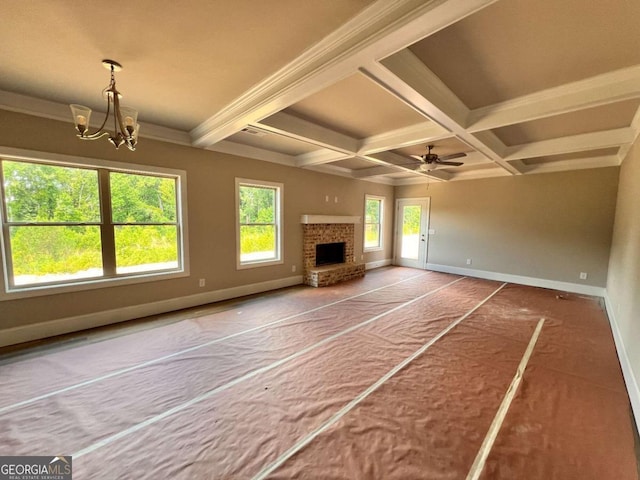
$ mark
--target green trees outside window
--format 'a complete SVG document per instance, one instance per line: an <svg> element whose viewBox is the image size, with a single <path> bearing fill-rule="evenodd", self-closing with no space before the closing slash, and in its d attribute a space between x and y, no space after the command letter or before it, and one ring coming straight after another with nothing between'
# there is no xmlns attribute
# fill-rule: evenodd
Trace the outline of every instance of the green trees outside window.
<svg viewBox="0 0 640 480"><path fill-rule="evenodd" d="M238 213L239 263L242 265L280 260L280 204L281 186L276 184L248 183L237 179Z"/></svg>
<svg viewBox="0 0 640 480"><path fill-rule="evenodd" d="M110 172L111 206L115 237L116 271L118 274L163 269L178 268L178 228L176 210L176 180L172 178L126 173Z"/></svg>
<svg viewBox="0 0 640 480"><path fill-rule="evenodd" d="M153 271L179 268L180 245L176 190L177 178L173 177L112 171L108 169L8 160L1 160L4 248L10 287L74 282L90 278L100 278L142 271Z"/></svg>
<svg viewBox="0 0 640 480"><path fill-rule="evenodd" d="M365 214L364 249L376 249L382 247L382 224L383 198L366 195L365 198Z"/></svg>

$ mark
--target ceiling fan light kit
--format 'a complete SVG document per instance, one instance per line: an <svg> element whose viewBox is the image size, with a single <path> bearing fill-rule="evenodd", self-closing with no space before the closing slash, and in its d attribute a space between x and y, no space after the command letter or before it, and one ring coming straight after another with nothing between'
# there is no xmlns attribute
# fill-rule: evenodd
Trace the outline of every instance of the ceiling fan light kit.
<svg viewBox="0 0 640 480"><path fill-rule="evenodd" d="M434 145L427 145L428 153L424 155L413 157L420 160L420 164L417 165L413 162L414 171L425 173L435 170L440 166L451 166L455 167L462 166L464 162L455 162L449 160L458 158L465 157L467 153L457 153L440 157L435 153L430 152L434 147Z"/></svg>
<svg viewBox="0 0 640 480"><path fill-rule="evenodd" d="M130 150L135 151L139 133L140 126L137 122L138 112L133 108L120 105L121 95L116 88L115 72L122 70L121 64L112 60L106 59L101 62L111 73L110 84L104 89L103 93L107 101L107 111L101 126L95 132L89 132L91 109L83 105L71 104L70 106L78 138L85 140L94 140L109 135L108 139L117 149L124 143ZM111 113L113 118L113 133L104 130Z"/></svg>

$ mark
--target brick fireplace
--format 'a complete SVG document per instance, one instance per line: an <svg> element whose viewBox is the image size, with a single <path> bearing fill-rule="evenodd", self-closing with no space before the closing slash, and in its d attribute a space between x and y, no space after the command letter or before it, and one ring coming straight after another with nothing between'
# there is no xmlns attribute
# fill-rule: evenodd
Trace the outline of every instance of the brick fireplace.
<svg viewBox="0 0 640 480"><path fill-rule="evenodd" d="M356 262L354 253L355 235L355 224L360 222L360 217L346 216L303 215L301 221L303 228L303 250L304 272L304 283L316 287L324 286L364 276L365 264ZM316 257L317 245L326 245L344 243L344 263L331 263L327 265L317 265Z"/></svg>

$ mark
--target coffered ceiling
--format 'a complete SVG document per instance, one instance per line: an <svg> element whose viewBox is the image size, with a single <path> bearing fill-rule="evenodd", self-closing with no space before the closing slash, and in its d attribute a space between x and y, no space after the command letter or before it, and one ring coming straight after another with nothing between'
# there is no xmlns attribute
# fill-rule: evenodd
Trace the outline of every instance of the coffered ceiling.
<svg viewBox="0 0 640 480"><path fill-rule="evenodd" d="M0 32L0 108L71 121L67 103L79 103L102 110L101 91L109 81L100 61L109 57L125 65L116 78L125 102L140 110L141 150L146 137L346 176L399 185L427 181L449 181L619 165L640 129L640 2L624 0L589 2L582 0L342 0L319 2L315 0L217 0L113 2L114 18L90 2L28 0L21 2L0 1L4 25ZM418 169L429 144L439 156L465 153L462 166ZM71 124L69 141L75 141Z"/></svg>

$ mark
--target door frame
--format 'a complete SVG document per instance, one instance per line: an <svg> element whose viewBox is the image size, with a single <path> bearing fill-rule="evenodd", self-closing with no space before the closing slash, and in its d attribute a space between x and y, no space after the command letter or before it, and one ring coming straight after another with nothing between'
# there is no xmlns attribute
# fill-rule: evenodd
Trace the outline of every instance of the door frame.
<svg viewBox="0 0 640 480"><path fill-rule="evenodd" d="M415 268L426 269L428 261L428 250L430 211L430 197L415 197L411 198L396 198L394 228L394 238L393 265L404 266ZM408 259L404 260L400 257L402 241L402 223L401 206L407 205L419 205L421 209L420 230L419 234L420 238L420 244L417 260Z"/></svg>

